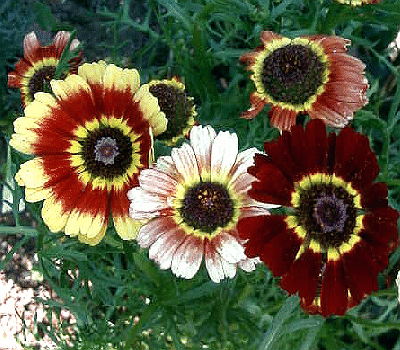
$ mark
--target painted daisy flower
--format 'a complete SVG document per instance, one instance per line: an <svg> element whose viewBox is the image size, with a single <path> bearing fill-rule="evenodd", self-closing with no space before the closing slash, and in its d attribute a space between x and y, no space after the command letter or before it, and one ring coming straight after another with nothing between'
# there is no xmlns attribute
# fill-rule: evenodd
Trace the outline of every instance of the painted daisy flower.
<svg viewBox="0 0 400 350"><path fill-rule="evenodd" d="M249 257L258 256L271 270L275 276L281 276L280 285L291 294L299 293L302 307L310 313L319 313L325 316L333 314L342 315L348 308L358 304L367 295L378 288L377 274L388 266L388 255L398 244L397 220L398 212L387 205L387 184L375 181L379 173L378 163L366 137L346 126L338 135L332 133L327 135L324 123L319 120L311 120L304 129L299 125L293 127L291 133L286 131L275 141L265 143L266 155L256 154L255 165L249 168L248 172L257 178L249 191L250 197L261 202L280 204L288 208L288 215L274 215L245 218L238 223L239 237L247 240L246 253Z"/></svg>
<svg viewBox="0 0 400 350"><path fill-rule="evenodd" d="M12 88L16 88L20 89L21 99L24 106L33 101L35 93L44 91L50 87L50 81L54 78L59 61L64 50L70 39L70 32L58 31L51 45L43 47L37 38L34 31L26 35L23 42L24 52L24 57L19 60L15 66L15 71L8 73L8 86ZM63 72L64 77L69 73L76 74L78 65L82 63L82 59L81 54L79 54L70 60L69 72ZM78 48L79 42L77 39L72 39L69 49L72 51Z"/></svg>
<svg viewBox="0 0 400 350"><path fill-rule="evenodd" d="M185 89L185 85L175 77L171 79L157 80L152 80L149 84L149 90L158 100L161 109L165 114L168 120L167 129L164 133L160 134L157 138L169 145L175 145L178 140L188 135L190 130L194 125L196 114L193 98L186 95Z"/></svg>
<svg viewBox="0 0 400 350"><path fill-rule="evenodd" d="M242 243L237 234L237 223L245 217L270 214L267 209L276 206L259 203L248 197L247 192L254 177L246 172L247 167L252 164L256 149L251 149L238 153L238 140L236 134L221 132L217 135L212 127L194 126L190 133L190 143L184 143L181 147L172 149L171 156L160 157L154 166L142 171L139 177L140 186L128 191L128 197L131 201L130 214L134 219L150 219L140 230L137 239L140 247L149 248L149 257L157 262L161 269L171 269L176 276L191 279L199 269L203 258L210 277L216 284L225 277L234 278L238 266L247 272L253 270L258 258L250 259L246 257Z"/></svg>
<svg viewBox="0 0 400 350"><path fill-rule="evenodd" d="M135 238L140 223L129 218L129 203L126 192L131 188L138 185L138 175L142 168L148 168L152 145L152 132L156 135L166 130L167 120L159 108L156 98L150 94L145 86L140 87L139 74L136 69L123 69L101 61L97 63L85 64L79 67L78 75L70 75L64 80L50 81L54 96L48 93L36 93L34 101L25 107L25 116L17 119L14 123L15 132L9 144L20 152L33 155L33 159L22 164L16 176L16 180L20 186L25 186L25 198L29 203L43 200L42 215L44 221L52 232L64 231L68 236L77 236L80 241L92 245L96 244L103 238L111 216L116 230L123 240Z"/></svg>
<svg viewBox="0 0 400 350"><path fill-rule="evenodd" d="M368 101L365 93L368 88L368 83L364 75L365 65L358 59L347 54L347 46L351 44L349 40L334 36L314 35L290 39L269 31L261 32L262 45L253 52L247 53L240 58L241 62L248 65L247 69L253 72L251 77L257 90L250 95L251 108L242 114L242 118L253 119L267 104L271 105L269 114L271 125L282 130L289 130L296 122L296 116L300 113L307 113L309 117L322 119L326 123L335 127L344 127L353 117L353 112L364 106Z"/></svg>

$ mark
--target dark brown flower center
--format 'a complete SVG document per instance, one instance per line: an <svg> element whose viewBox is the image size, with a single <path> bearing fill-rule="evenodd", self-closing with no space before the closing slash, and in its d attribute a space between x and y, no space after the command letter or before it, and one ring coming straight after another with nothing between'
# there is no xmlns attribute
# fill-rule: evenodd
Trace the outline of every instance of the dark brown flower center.
<svg viewBox="0 0 400 350"><path fill-rule="evenodd" d="M179 210L181 216L186 224L203 232L210 233L219 227L224 227L229 224L234 214L234 204L227 190L221 184L213 182L200 182L200 183L187 190L182 206Z"/></svg>
<svg viewBox="0 0 400 350"><path fill-rule="evenodd" d="M286 102L295 105L300 105L304 103L313 95L317 92L318 87L323 84L323 76L325 68L324 64L318 56L310 47L302 45L295 45L289 44L289 45L276 49L269 55L264 60L262 75L262 82L266 92L278 102Z"/></svg>
<svg viewBox="0 0 400 350"><path fill-rule="evenodd" d="M123 132L117 128L103 127L89 132L87 136L82 142L82 156L85 162L85 166L87 170L92 176L104 178L110 180L126 173L132 162L132 145L130 137L123 134Z"/></svg>
<svg viewBox="0 0 400 350"><path fill-rule="evenodd" d="M150 86L149 90L151 94L157 98L160 108L165 114L168 121L167 130L156 138L162 140L169 140L182 134L184 129L188 126L188 121L192 115L192 109L194 105L193 100L187 97L185 91L164 83L158 83Z"/></svg>
<svg viewBox="0 0 400 350"><path fill-rule="evenodd" d="M308 235L308 239L315 239L326 251L329 247L337 248L343 243L349 240L355 226L357 214L357 210L354 205L353 196L341 186L336 186L332 184L316 184L305 190L300 190L300 206L296 208L298 217L299 223L306 231Z"/></svg>
<svg viewBox="0 0 400 350"><path fill-rule="evenodd" d="M51 92L50 82L55 76L57 66L43 66L43 67L35 71L29 81L28 86L28 91L29 95L33 100L35 92ZM63 74L61 79L65 78L66 74Z"/></svg>

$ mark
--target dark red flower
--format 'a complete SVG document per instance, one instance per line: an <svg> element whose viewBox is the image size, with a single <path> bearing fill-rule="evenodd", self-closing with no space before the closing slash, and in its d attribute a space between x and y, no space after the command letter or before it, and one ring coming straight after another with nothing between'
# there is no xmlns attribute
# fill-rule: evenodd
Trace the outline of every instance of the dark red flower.
<svg viewBox="0 0 400 350"><path fill-rule="evenodd" d="M279 204L288 207L288 214L251 217L242 219L238 226L240 237L247 240L246 253L249 257L258 256L271 270L275 276L281 276L280 285L291 294L299 294L302 306L306 311L327 316L332 314L343 315L348 308L358 304L365 296L378 289L377 274L388 266L388 255L398 246L397 211L388 206L386 183L374 182L379 173L378 163L366 137L346 126L338 135L332 133L327 135L324 123L320 120L311 120L304 129L297 124L290 133L286 131L275 141L265 143L265 154L255 155L255 164L247 170L257 178L249 191L250 197L261 202Z"/></svg>

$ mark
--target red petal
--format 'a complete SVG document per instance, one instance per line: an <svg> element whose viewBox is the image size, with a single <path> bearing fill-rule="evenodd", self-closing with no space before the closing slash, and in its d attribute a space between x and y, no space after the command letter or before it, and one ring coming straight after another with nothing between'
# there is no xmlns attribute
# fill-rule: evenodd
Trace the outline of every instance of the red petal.
<svg viewBox="0 0 400 350"><path fill-rule="evenodd" d="M254 119L264 108L267 103L264 99L260 98L258 94L254 93L253 92L250 96L250 101L251 107L246 111L241 114L240 117L246 119Z"/></svg>
<svg viewBox="0 0 400 350"><path fill-rule="evenodd" d="M270 124L274 127L279 129L280 130L291 130L291 129L296 123L296 118L298 113L295 111L287 109L282 109L281 107L277 106L272 106L269 112Z"/></svg>
<svg viewBox="0 0 400 350"><path fill-rule="evenodd" d="M389 207L375 209L365 214L363 222L364 230L360 234L365 240L373 246L377 244L385 247L395 248L398 244L398 237L397 222L399 215L397 211Z"/></svg>
<svg viewBox="0 0 400 350"><path fill-rule="evenodd" d="M343 315L346 311L348 306L348 298L347 287L343 268L342 261L330 261L328 260L326 264L326 268L324 272L322 280L321 299L321 311L322 315L327 316L333 314L339 315Z"/></svg>
<svg viewBox="0 0 400 350"><path fill-rule="evenodd" d="M249 196L261 202L285 205L290 205L291 194L293 190L293 183L287 179L277 166L271 163L266 162L258 167L253 167L249 168L250 175L256 173L257 181L253 182L251 188L248 192Z"/></svg>
<svg viewBox="0 0 400 350"><path fill-rule="evenodd" d="M326 171L327 144L326 125L320 120L312 120L307 123L305 131L305 136L307 144L307 148L305 156L307 160L307 169L309 173L322 172Z"/></svg>
<svg viewBox="0 0 400 350"><path fill-rule="evenodd" d="M373 291L378 289L377 277L378 271L376 265L372 259L371 250L366 244L358 244L350 251L343 255L342 259L346 275L347 275L348 284L354 304L358 304L365 295L367 295Z"/></svg>
<svg viewBox="0 0 400 350"><path fill-rule="evenodd" d="M264 44L265 45L269 43L270 41L274 40L278 40L282 39L282 36L274 32L270 31L262 31L261 34L261 39Z"/></svg>
<svg viewBox="0 0 400 350"><path fill-rule="evenodd" d="M291 267L282 278L280 283L283 288L291 294L293 294L299 291L299 295L304 301L304 305L310 305L316 296L318 288L319 275L322 267L321 254L312 252L311 250L307 250L296 260L294 262Z"/></svg>
<svg viewBox="0 0 400 350"><path fill-rule="evenodd" d="M356 132L352 128L346 127L339 134L336 141L336 149L335 158L336 162L334 172L346 181L351 182L356 189L361 189L366 186L369 186L372 181L379 175L379 166L375 155L371 150L368 139L367 137Z"/></svg>
<svg viewBox="0 0 400 350"><path fill-rule="evenodd" d="M293 263L298 252L302 242L292 230L288 230L287 227L283 227L263 248L262 252L259 256L261 260L265 263L275 276L280 276L286 273L287 271Z"/></svg>
<svg viewBox="0 0 400 350"><path fill-rule="evenodd" d="M388 194L387 188L387 184L382 182L372 183L368 186L364 187L361 192L361 207L371 209L382 207L386 207L388 204L387 196Z"/></svg>

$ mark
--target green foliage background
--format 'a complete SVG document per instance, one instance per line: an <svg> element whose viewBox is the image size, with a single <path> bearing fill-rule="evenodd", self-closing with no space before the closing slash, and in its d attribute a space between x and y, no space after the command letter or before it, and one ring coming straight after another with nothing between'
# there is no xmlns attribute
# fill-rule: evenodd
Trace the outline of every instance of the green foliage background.
<svg viewBox="0 0 400 350"><path fill-rule="evenodd" d="M7 74L22 55L22 41L25 34L32 29L45 31L74 30L83 45L84 55L88 61L103 59L125 67L135 67L140 71L142 83L154 78L180 76L185 83L188 94L194 97L201 125L211 124L216 130L230 130L238 133L240 149L255 146L262 150L263 142L278 136L279 132L268 125L268 107L254 120L249 121L237 118L248 106L248 98L253 86L237 58L260 44L260 31L271 30L289 37L316 33L335 34L352 40L351 53L364 61L370 86L368 93L370 103L355 115L352 126L369 137L381 165L380 181L388 182L390 205L400 210L400 140L400 87L399 58L390 60L387 48L396 36L400 22L400 2L396 0L383 0L382 4L353 8L328 0L191 0L109 1L105 0L23 1L4 0L0 7L0 142L1 186L11 189L13 197L8 203L3 197L2 207L12 210L15 226L0 226L0 235L18 235L19 242L0 264L0 269L4 268L18 248L34 240L38 261L36 267L59 298L52 300L43 300L47 313L59 315L63 307L69 309L77 319L71 336L67 323L60 323L57 328L36 323L37 336L50 335L60 348L95 349L301 349L350 349L400 349L400 329L399 310L394 280L399 267L399 249L391 256L389 269L380 276L380 290L341 317L324 318L305 314L300 310L298 297L288 297L279 287L269 271L261 265L252 274L239 271L236 278L216 284L210 281L204 268L191 280L178 279L169 271L161 271L134 242L122 242L111 228L104 241L96 247L85 246L61 234L51 234L40 218L41 203L25 204L35 221L35 226L21 226L19 204L24 192L13 182L13 176L25 158L7 147L12 130L12 123L22 112L18 91L7 90ZM156 155L169 154L170 148L156 143Z"/></svg>

